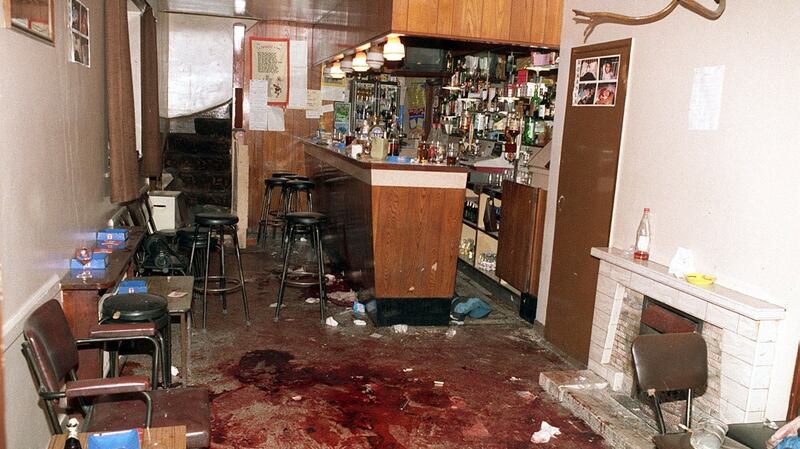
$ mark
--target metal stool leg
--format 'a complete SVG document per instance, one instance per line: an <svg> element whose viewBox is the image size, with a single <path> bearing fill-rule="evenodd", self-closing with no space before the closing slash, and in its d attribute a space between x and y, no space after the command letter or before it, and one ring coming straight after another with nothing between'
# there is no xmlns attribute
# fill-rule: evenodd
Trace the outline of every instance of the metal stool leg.
<svg viewBox="0 0 800 449"><path fill-rule="evenodd" d="M288 272L289 257L291 252L292 241L294 235L295 227L287 225L288 231L286 232L287 238L281 279L281 283L279 289L274 320L276 323L279 319L279 315L285 289L286 280Z"/></svg>
<svg viewBox="0 0 800 449"><path fill-rule="evenodd" d="M251 325L249 310L244 278L242 261L240 251L237 232L237 225L231 226L233 237L234 248L238 266L241 291L246 322L247 327Z"/></svg>
<svg viewBox="0 0 800 449"><path fill-rule="evenodd" d="M321 316L320 320L324 323L326 316L326 298L324 268L322 254L322 245L319 226L313 226L312 234L312 238L315 242L315 247L318 269L320 304L320 312Z"/></svg>
<svg viewBox="0 0 800 449"><path fill-rule="evenodd" d="M222 302L223 310L223 314L227 314L227 296L224 290L226 288L225 267L225 249L224 245L225 235L225 226L221 224L218 228L219 241L220 259L220 270L219 287L222 291L220 293L220 298Z"/></svg>
<svg viewBox="0 0 800 449"><path fill-rule="evenodd" d="M263 238L265 237L266 229L266 224L267 222L272 191L271 186L265 186L265 194L263 198L264 200L262 204L260 217L258 226L257 237L257 243L261 243Z"/></svg>
<svg viewBox="0 0 800 449"><path fill-rule="evenodd" d="M309 189L307 192L308 207L308 211L310 212L313 211L313 206L312 193Z"/></svg>
<svg viewBox="0 0 800 449"><path fill-rule="evenodd" d="M210 227L207 236L207 242L205 259L204 276L203 301L203 308L202 329L205 330L206 326L208 310L207 296L208 292L209 270L209 264L211 253L212 230Z"/></svg>

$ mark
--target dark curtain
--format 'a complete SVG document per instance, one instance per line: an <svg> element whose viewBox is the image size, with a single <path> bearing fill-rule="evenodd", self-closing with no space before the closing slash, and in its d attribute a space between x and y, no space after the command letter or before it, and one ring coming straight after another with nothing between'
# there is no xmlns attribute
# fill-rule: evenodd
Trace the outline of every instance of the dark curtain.
<svg viewBox="0 0 800 449"><path fill-rule="evenodd" d="M147 177L160 177L162 170L162 150L159 120L159 100L157 42L156 20L152 9L148 6L144 11L141 17L141 123L142 143L142 156L141 175Z"/></svg>
<svg viewBox="0 0 800 449"><path fill-rule="evenodd" d="M116 203L129 201L138 197L139 176L136 146L134 107L126 1L120 0L106 0L105 5L105 48L107 120L110 170L111 201Z"/></svg>

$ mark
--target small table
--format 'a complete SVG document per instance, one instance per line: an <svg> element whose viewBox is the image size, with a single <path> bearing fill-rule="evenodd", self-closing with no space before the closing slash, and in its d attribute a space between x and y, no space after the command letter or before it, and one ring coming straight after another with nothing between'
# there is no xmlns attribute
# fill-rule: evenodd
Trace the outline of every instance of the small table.
<svg viewBox="0 0 800 449"><path fill-rule="evenodd" d="M171 427L164 427L145 429L141 429L142 441L141 439L142 447L147 447L144 443L158 443L158 449L186 449L186 426L173 426ZM51 436L48 447L48 449L63 449L67 435L65 434ZM88 436L97 432L91 432L87 433L79 433L79 439L84 449L88 448Z"/></svg>
<svg viewBox="0 0 800 449"><path fill-rule="evenodd" d="M130 278L133 280L143 280L146 282L149 294L160 296L166 299L168 303L168 311L171 316L178 316L180 320L181 336L181 366L186 376L189 372L189 363L188 354L191 344L191 318L192 301L194 278L191 276L149 276L147 277ZM183 297L171 297L169 294L176 291L186 293Z"/></svg>

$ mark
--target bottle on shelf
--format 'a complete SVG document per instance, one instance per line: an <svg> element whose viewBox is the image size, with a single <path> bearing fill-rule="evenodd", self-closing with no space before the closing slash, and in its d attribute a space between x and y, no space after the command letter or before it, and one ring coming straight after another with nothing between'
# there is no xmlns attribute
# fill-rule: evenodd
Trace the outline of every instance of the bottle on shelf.
<svg viewBox="0 0 800 449"><path fill-rule="evenodd" d="M75 418L70 418L70 419L67 425L68 435L65 441L64 449L82 449L82 446L79 440L78 429L78 420Z"/></svg>
<svg viewBox="0 0 800 449"><path fill-rule="evenodd" d="M634 252L634 258L638 260L648 260L649 256L651 239L651 230L649 220L649 216L650 208L644 208L643 216L642 217L636 233L636 238Z"/></svg>

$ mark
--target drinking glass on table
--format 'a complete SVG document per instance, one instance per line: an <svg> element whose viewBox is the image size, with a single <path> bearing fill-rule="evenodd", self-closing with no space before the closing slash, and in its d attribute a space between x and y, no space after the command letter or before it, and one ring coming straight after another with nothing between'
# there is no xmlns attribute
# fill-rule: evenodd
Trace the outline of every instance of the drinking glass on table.
<svg viewBox="0 0 800 449"><path fill-rule="evenodd" d="M93 251L86 247L82 247L76 251L75 258L82 265L83 269L76 277L82 279L87 279L92 278L92 274L89 268L89 264L91 263L92 259Z"/></svg>

